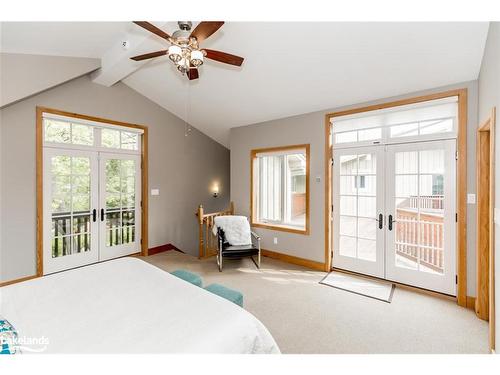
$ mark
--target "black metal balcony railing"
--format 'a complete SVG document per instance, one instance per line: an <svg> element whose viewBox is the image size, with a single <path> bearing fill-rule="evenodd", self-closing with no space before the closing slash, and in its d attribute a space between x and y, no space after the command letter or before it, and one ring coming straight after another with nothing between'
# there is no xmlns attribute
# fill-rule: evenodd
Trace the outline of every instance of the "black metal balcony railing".
<svg viewBox="0 0 500 375"><path fill-rule="evenodd" d="M52 256L55 257L63 256L90 250L90 225L91 215L90 211L81 211L77 212L74 212L72 216L70 212L53 213L52 218L52 228L53 232L52 247ZM73 223L70 221L73 215Z"/></svg>
<svg viewBox="0 0 500 375"><path fill-rule="evenodd" d="M91 232L90 228L91 218L91 211L79 211L77 212L60 212L52 214L52 257L56 257L89 251L91 246ZM106 246L113 246L135 242L135 207L131 207L124 211L119 208L106 210Z"/></svg>
<svg viewBox="0 0 500 375"><path fill-rule="evenodd" d="M135 240L135 208L131 207L124 211L117 209L109 209L106 213L106 247L114 246L134 242Z"/></svg>

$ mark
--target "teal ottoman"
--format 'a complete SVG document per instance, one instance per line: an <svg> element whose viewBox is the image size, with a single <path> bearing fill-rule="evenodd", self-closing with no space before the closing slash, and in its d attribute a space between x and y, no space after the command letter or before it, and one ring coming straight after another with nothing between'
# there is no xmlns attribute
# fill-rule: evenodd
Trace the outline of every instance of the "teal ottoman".
<svg viewBox="0 0 500 375"><path fill-rule="evenodd" d="M242 307L243 307L243 295L241 292L231 289L219 284L214 283L206 287L205 290L224 298Z"/></svg>
<svg viewBox="0 0 500 375"><path fill-rule="evenodd" d="M190 283L199 287L202 287L202 280L200 276L194 273L184 270L181 269L171 272L171 274Z"/></svg>

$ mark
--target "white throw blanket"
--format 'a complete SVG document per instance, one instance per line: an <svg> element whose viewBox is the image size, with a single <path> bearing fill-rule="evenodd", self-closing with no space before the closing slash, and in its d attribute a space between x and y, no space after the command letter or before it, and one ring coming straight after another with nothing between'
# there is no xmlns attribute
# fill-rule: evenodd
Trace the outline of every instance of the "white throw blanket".
<svg viewBox="0 0 500 375"><path fill-rule="evenodd" d="M242 245L251 245L251 235L250 226L248 220L245 216L238 216L228 215L226 216L219 216L215 217L213 229L213 234L217 236L217 228L221 228L225 232L225 237L228 243L235 246Z"/></svg>

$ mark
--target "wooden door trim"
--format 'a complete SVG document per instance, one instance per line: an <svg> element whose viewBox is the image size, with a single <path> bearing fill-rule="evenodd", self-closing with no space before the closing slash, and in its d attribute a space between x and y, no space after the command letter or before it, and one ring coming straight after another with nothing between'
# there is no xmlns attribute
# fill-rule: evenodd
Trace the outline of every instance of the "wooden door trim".
<svg viewBox="0 0 500 375"><path fill-rule="evenodd" d="M481 125L477 128L477 147L476 151L477 165L477 242L477 297L475 303L475 310L478 317L485 320L489 320L489 339L490 349L495 350L495 244L494 236L495 178L495 130L496 108L492 108L489 118Z"/></svg>
<svg viewBox="0 0 500 375"><path fill-rule="evenodd" d="M325 227L325 270L330 271L332 264L332 246L331 242L332 230L330 217L331 213L331 197L332 193L331 180L331 118L359 113L417 103L456 96L458 97L458 114L457 147L458 156L457 165L457 200L456 205L457 215L457 302L460 306L467 307L467 301L467 210L466 203L467 181L467 99L468 92L466 88L437 93L393 101L346 110L328 113L325 116L325 189L324 223Z"/></svg>
<svg viewBox="0 0 500 375"><path fill-rule="evenodd" d="M495 197L495 159L496 115L496 107L493 107L490 116L491 121L490 122L490 234L489 238L490 246L489 250L490 254L489 281L490 285L489 306L490 324L489 322L490 340L490 350L495 350L496 344L495 338L496 336L496 321L495 316L496 312L495 299L495 226L494 219Z"/></svg>
<svg viewBox="0 0 500 375"><path fill-rule="evenodd" d="M142 202L141 215L141 255L148 256L148 126L129 123L92 116L74 113L45 107L37 106L36 109L36 223L37 227L36 232L36 277L43 276L43 114L48 113L85 120L142 130L143 132L141 139L141 163L142 167L141 180L141 198Z"/></svg>

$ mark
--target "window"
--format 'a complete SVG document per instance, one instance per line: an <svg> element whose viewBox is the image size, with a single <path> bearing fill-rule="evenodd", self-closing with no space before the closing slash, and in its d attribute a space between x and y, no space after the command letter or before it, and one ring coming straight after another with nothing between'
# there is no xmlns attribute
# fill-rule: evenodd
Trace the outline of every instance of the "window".
<svg viewBox="0 0 500 375"><path fill-rule="evenodd" d="M87 125L77 124L49 119L44 119L45 137L45 141L48 142L92 146L94 142L93 128Z"/></svg>
<svg viewBox="0 0 500 375"><path fill-rule="evenodd" d="M376 109L360 113L349 113L329 119L332 125L333 136L332 140L335 147L349 147L372 144L387 144L415 140L427 140L455 138L457 133L458 97L452 96L423 102L380 109Z"/></svg>
<svg viewBox="0 0 500 375"><path fill-rule="evenodd" d="M308 234L309 226L309 144L277 148L253 150L251 154L252 160L252 226L270 228L304 234Z"/></svg>
<svg viewBox="0 0 500 375"><path fill-rule="evenodd" d="M352 131L340 131L335 133L335 143L349 143L369 141L374 141L378 140L382 138L382 128L378 127L376 128L371 128L363 129Z"/></svg>
<svg viewBox="0 0 500 375"><path fill-rule="evenodd" d="M129 151L139 151L140 139L140 132L127 131L123 130L119 127L113 128L109 127L105 127L101 125L83 121L80 123L78 119L68 118L61 116L53 117L45 117L45 114L43 119L44 141L46 143L73 146L77 147L82 146Z"/></svg>
<svg viewBox="0 0 500 375"><path fill-rule="evenodd" d="M406 124L391 126L390 129L390 138L413 136L444 133L448 133L453 131L453 118L446 118L444 119L438 119L430 121L425 121Z"/></svg>
<svg viewBox="0 0 500 375"><path fill-rule="evenodd" d="M444 195L444 177L443 173L438 175L432 175L432 195Z"/></svg>
<svg viewBox="0 0 500 375"><path fill-rule="evenodd" d="M102 129L101 138L101 144L103 147L112 148L120 148L120 131L112 129Z"/></svg>
<svg viewBox="0 0 500 375"><path fill-rule="evenodd" d="M365 189L365 176L363 175L357 175L359 176L355 176L354 183L354 188L357 189Z"/></svg>

